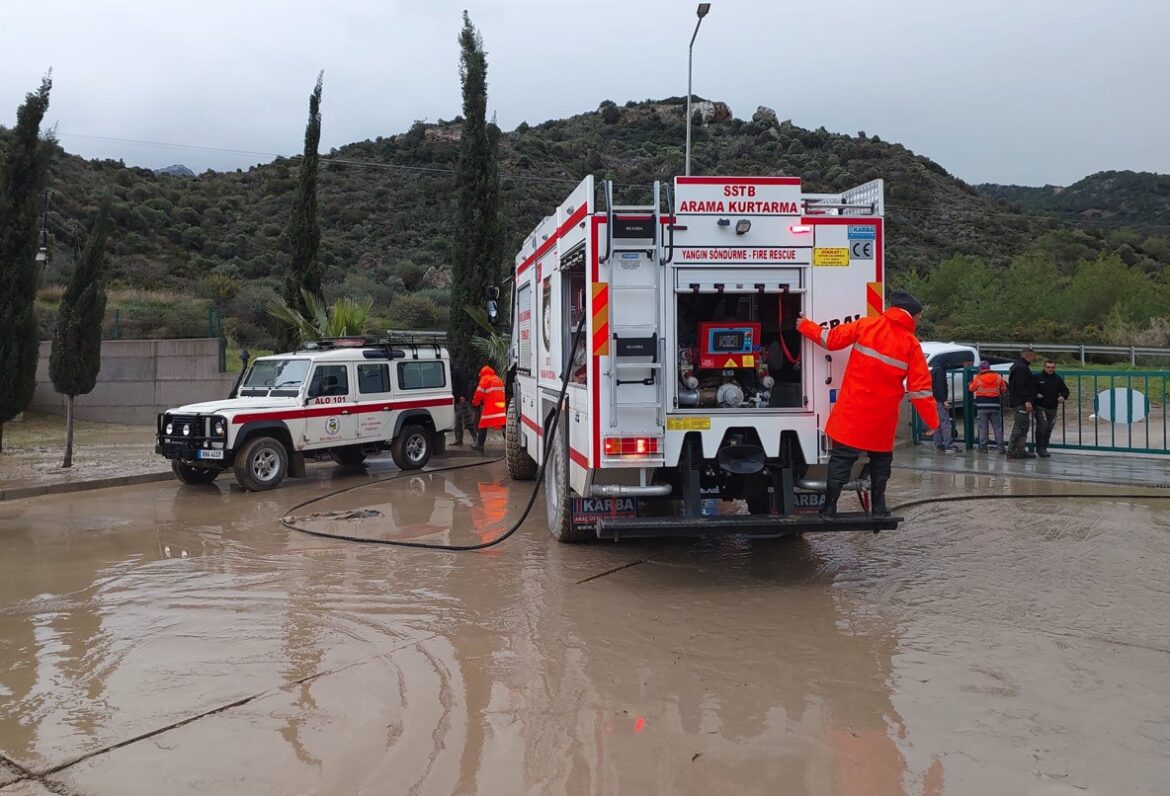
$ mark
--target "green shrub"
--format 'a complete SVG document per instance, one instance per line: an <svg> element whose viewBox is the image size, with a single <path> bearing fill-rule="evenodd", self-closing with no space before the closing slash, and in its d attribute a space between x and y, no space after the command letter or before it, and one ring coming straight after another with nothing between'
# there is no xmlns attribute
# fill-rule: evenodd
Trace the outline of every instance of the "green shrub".
<svg viewBox="0 0 1170 796"><path fill-rule="evenodd" d="M443 324L444 319L439 307L432 299L412 294L398 296L390 305L387 311L387 322L390 328L405 330L426 330L440 328Z"/></svg>

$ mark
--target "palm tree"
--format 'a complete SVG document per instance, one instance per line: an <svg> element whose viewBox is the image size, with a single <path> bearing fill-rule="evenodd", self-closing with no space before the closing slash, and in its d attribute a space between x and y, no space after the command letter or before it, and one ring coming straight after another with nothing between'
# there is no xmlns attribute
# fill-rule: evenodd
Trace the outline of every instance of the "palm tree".
<svg viewBox="0 0 1170 796"><path fill-rule="evenodd" d="M465 306L464 310L484 332L471 338L471 343L475 350L484 357L497 373L504 373L509 366L509 361L511 345L511 334L502 334L491 323L485 310L478 306Z"/></svg>
<svg viewBox="0 0 1170 796"><path fill-rule="evenodd" d="M301 293L307 310L304 315L292 308L283 300L269 306L268 314L294 329L301 343L321 339L359 335L365 332L373 303L372 299L339 298L328 308L323 299L303 289Z"/></svg>

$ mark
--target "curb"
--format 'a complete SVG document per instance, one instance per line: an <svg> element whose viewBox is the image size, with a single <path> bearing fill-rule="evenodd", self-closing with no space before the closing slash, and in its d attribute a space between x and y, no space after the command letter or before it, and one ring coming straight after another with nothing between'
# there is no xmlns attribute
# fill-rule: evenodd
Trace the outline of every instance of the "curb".
<svg viewBox="0 0 1170 796"><path fill-rule="evenodd" d="M0 502L5 501L55 494L59 494L149 483L168 480L173 478L172 472L159 472L117 477L23 487L16 487L0 489Z"/></svg>
<svg viewBox="0 0 1170 796"><path fill-rule="evenodd" d="M174 477L170 471L124 476L23 487L0 488L0 502L56 494L61 494L125 486L138 485L170 480ZM456 451L447 451L443 454L436 454L435 458L450 459L481 459L488 464L495 452L486 455L457 449Z"/></svg>

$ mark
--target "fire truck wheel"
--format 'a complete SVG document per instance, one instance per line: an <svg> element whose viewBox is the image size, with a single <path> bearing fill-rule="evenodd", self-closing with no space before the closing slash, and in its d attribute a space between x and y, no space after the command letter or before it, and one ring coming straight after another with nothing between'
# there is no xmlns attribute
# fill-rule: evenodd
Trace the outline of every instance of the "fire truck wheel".
<svg viewBox="0 0 1170 796"><path fill-rule="evenodd" d="M567 453L567 424L560 422L556 431L549 455L544 481L548 527L554 538L563 543L578 543L587 541L590 537L588 530L577 526L573 521L572 505L573 501L569 485L569 465Z"/></svg>
<svg viewBox="0 0 1170 796"><path fill-rule="evenodd" d="M534 480L537 469L537 464L520 445L521 431L519 425L519 412L514 399L508 403L507 414L506 441L506 458L509 475L513 480L524 481Z"/></svg>
<svg viewBox="0 0 1170 796"><path fill-rule="evenodd" d="M354 445L334 449L330 451L331 458L340 466L360 466L365 460L366 456L360 445Z"/></svg>
<svg viewBox="0 0 1170 796"><path fill-rule="evenodd" d="M173 473L183 484L192 485L208 484L215 480L220 471L216 469L204 468L190 466L178 461L172 461L172 467Z"/></svg>
<svg viewBox="0 0 1170 796"><path fill-rule="evenodd" d="M420 425L410 425L405 427L394 441L391 448L392 459L401 470L410 470L419 469L426 465L431 456L433 446L430 433Z"/></svg>
<svg viewBox="0 0 1170 796"><path fill-rule="evenodd" d="M239 484L247 491L264 491L274 489L282 483L288 471L288 455L283 443L267 435L250 438L234 458L234 473Z"/></svg>

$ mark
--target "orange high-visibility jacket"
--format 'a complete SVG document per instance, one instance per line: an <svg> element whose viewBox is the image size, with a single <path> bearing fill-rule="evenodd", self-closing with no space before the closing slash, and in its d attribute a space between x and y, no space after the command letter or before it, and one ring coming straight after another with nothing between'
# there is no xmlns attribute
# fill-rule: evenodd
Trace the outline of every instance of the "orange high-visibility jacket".
<svg viewBox="0 0 1170 796"><path fill-rule="evenodd" d="M473 397L472 406L482 406L478 427L482 429L486 429L503 427L506 423L505 389L503 382L490 367L484 366L480 372L480 378L476 392Z"/></svg>
<svg viewBox="0 0 1170 796"><path fill-rule="evenodd" d="M932 391L931 378L920 344L915 335L915 319L901 308L889 308L884 314L825 329L809 319L801 319L798 329L804 336L832 351L853 345L837 399L830 413L824 432L835 442L866 451L885 452L893 450L901 400L907 394L924 423L931 429L938 428L939 419Z"/></svg>
<svg viewBox="0 0 1170 796"><path fill-rule="evenodd" d="M1001 395L1006 394L1008 388L1006 380L998 373L991 371L985 371L976 375L968 387L969 391L975 394L976 398L995 398L997 403Z"/></svg>

